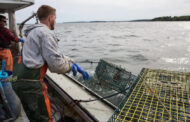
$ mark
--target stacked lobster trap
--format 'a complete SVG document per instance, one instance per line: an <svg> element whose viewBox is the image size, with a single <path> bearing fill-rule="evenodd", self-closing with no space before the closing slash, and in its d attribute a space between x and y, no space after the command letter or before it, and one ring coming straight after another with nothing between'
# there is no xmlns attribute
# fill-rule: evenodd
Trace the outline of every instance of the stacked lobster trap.
<svg viewBox="0 0 190 122"><path fill-rule="evenodd" d="M138 121L164 121L162 122L169 121L177 122L180 121L186 121L186 122L190 121L190 73L176 72L163 70L143 69L142 70L140 74L136 80L137 83L131 93L128 93L125 98L114 113L112 117L109 120L109 122Z"/></svg>

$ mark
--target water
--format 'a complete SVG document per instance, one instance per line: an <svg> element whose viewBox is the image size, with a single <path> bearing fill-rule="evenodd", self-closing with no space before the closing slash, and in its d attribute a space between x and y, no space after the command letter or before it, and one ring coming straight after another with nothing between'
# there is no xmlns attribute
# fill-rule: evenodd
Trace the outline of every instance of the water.
<svg viewBox="0 0 190 122"><path fill-rule="evenodd" d="M120 65L128 71L132 72L133 74L138 75L143 67L147 68L160 69L164 69L176 71L181 71L190 72L190 22L115 22L111 23L73 23L57 24L55 32L57 36L61 41L59 43L59 47L64 54L69 56L79 63L83 69L87 70L92 75L94 74L97 64L83 63L88 60L93 61L98 61L102 58L106 59L115 64ZM85 83L84 81L81 82Z"/></svg>
<svg viewBox="0 0 190 122"><path fill-rule="evenodd" d="M190 22L123 22L121 23L118 22L114 23L74 23L58 24L55 31L56 35L60 39L59 46L63 53L73 58L77 62L85 62L86 60L95 61L99 61L100 58L105 58L112 62L125 68L133 73L137 75L141 70L144 67L160 69L165 69L179 71L190 71L190 43ZM94 72L95 64L92 65L90 64L81 63L80 65L82 66L90 72Z"/></svg>

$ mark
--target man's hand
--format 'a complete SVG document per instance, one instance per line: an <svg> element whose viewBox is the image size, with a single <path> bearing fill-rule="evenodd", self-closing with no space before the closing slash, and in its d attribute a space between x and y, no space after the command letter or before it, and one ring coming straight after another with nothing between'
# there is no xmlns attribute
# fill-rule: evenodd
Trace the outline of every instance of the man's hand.
<svg viewBox="0 0 190 122"><path fill-rule="evenodd" d="M75 63L76 64L74 64L77 69L78 72L82 74L84 80L89 80L90 78L90 74L89 76L88 72L84 71L79 65Z"/></svg>

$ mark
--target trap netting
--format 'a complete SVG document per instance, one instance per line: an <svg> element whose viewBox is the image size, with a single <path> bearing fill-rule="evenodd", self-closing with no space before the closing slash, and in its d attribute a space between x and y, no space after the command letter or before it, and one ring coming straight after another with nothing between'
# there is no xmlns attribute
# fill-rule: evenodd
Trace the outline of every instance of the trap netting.
<svg viewBox="0 0 190 122"><path fill-rule="evenodd" d="M126 96L126 97L121 103L116 110L108 122L144 122L167 122L165 121L172 122L190 122L190 86L189 88L190 82L190 73L161 70L147 69L142 69L141 73L137 79L137 83L135 87L131 93L127 95Z"/></svg>
<svg viewBox="0 0 190 122"><path fill-rule="evenodd" d="M102 59L99 62L97 67L96 68L96 74L98 79L100 83L101 84L112 89L119 91L124 91L129 88L131 87L134 82L136 78L136 76L132 74L133 73L127 71L123 68L119 66L113 64L109 62Z"/></svg>

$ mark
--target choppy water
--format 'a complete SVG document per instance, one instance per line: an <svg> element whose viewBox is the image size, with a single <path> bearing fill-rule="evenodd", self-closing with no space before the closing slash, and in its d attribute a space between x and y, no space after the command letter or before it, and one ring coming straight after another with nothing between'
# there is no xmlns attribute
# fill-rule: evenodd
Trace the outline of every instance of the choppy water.
<svg viewBox="0 0 190 122"><path fill-rule="evenodd" d="M138 74L141 70L141 68L145 67L166 69L180 71L190 71L190 22L125 22L121 23L74 23L58 24L55 31L57 36L60 40L59 45L60 49L67 55L71 57L78 62L85 62L86 60L95 61L99 61L100 58L105 58L114 63L120 65L135 74ZM82 66L89 71L93 73L95 65L86 64L83 63Z"/></svg>
<svg viewBox="0 0 190 122"><path fill-rule="evenodd" d="M57 36L61 41L59 42L59 46L63 53L73 58L77 62L85 69L89 71L92 75L94 72L97 64L83 63L88 60L93 61L99 61L100 58L104 58L114 63L123 67L128 71L129 71L136 75L140 73L141 69L144 67L146 68L163 69L178 71L183 71L190 72L190 22L119 22L121 23L116 22L114 23L73 23L57 24L55 32Z"/></svg>

